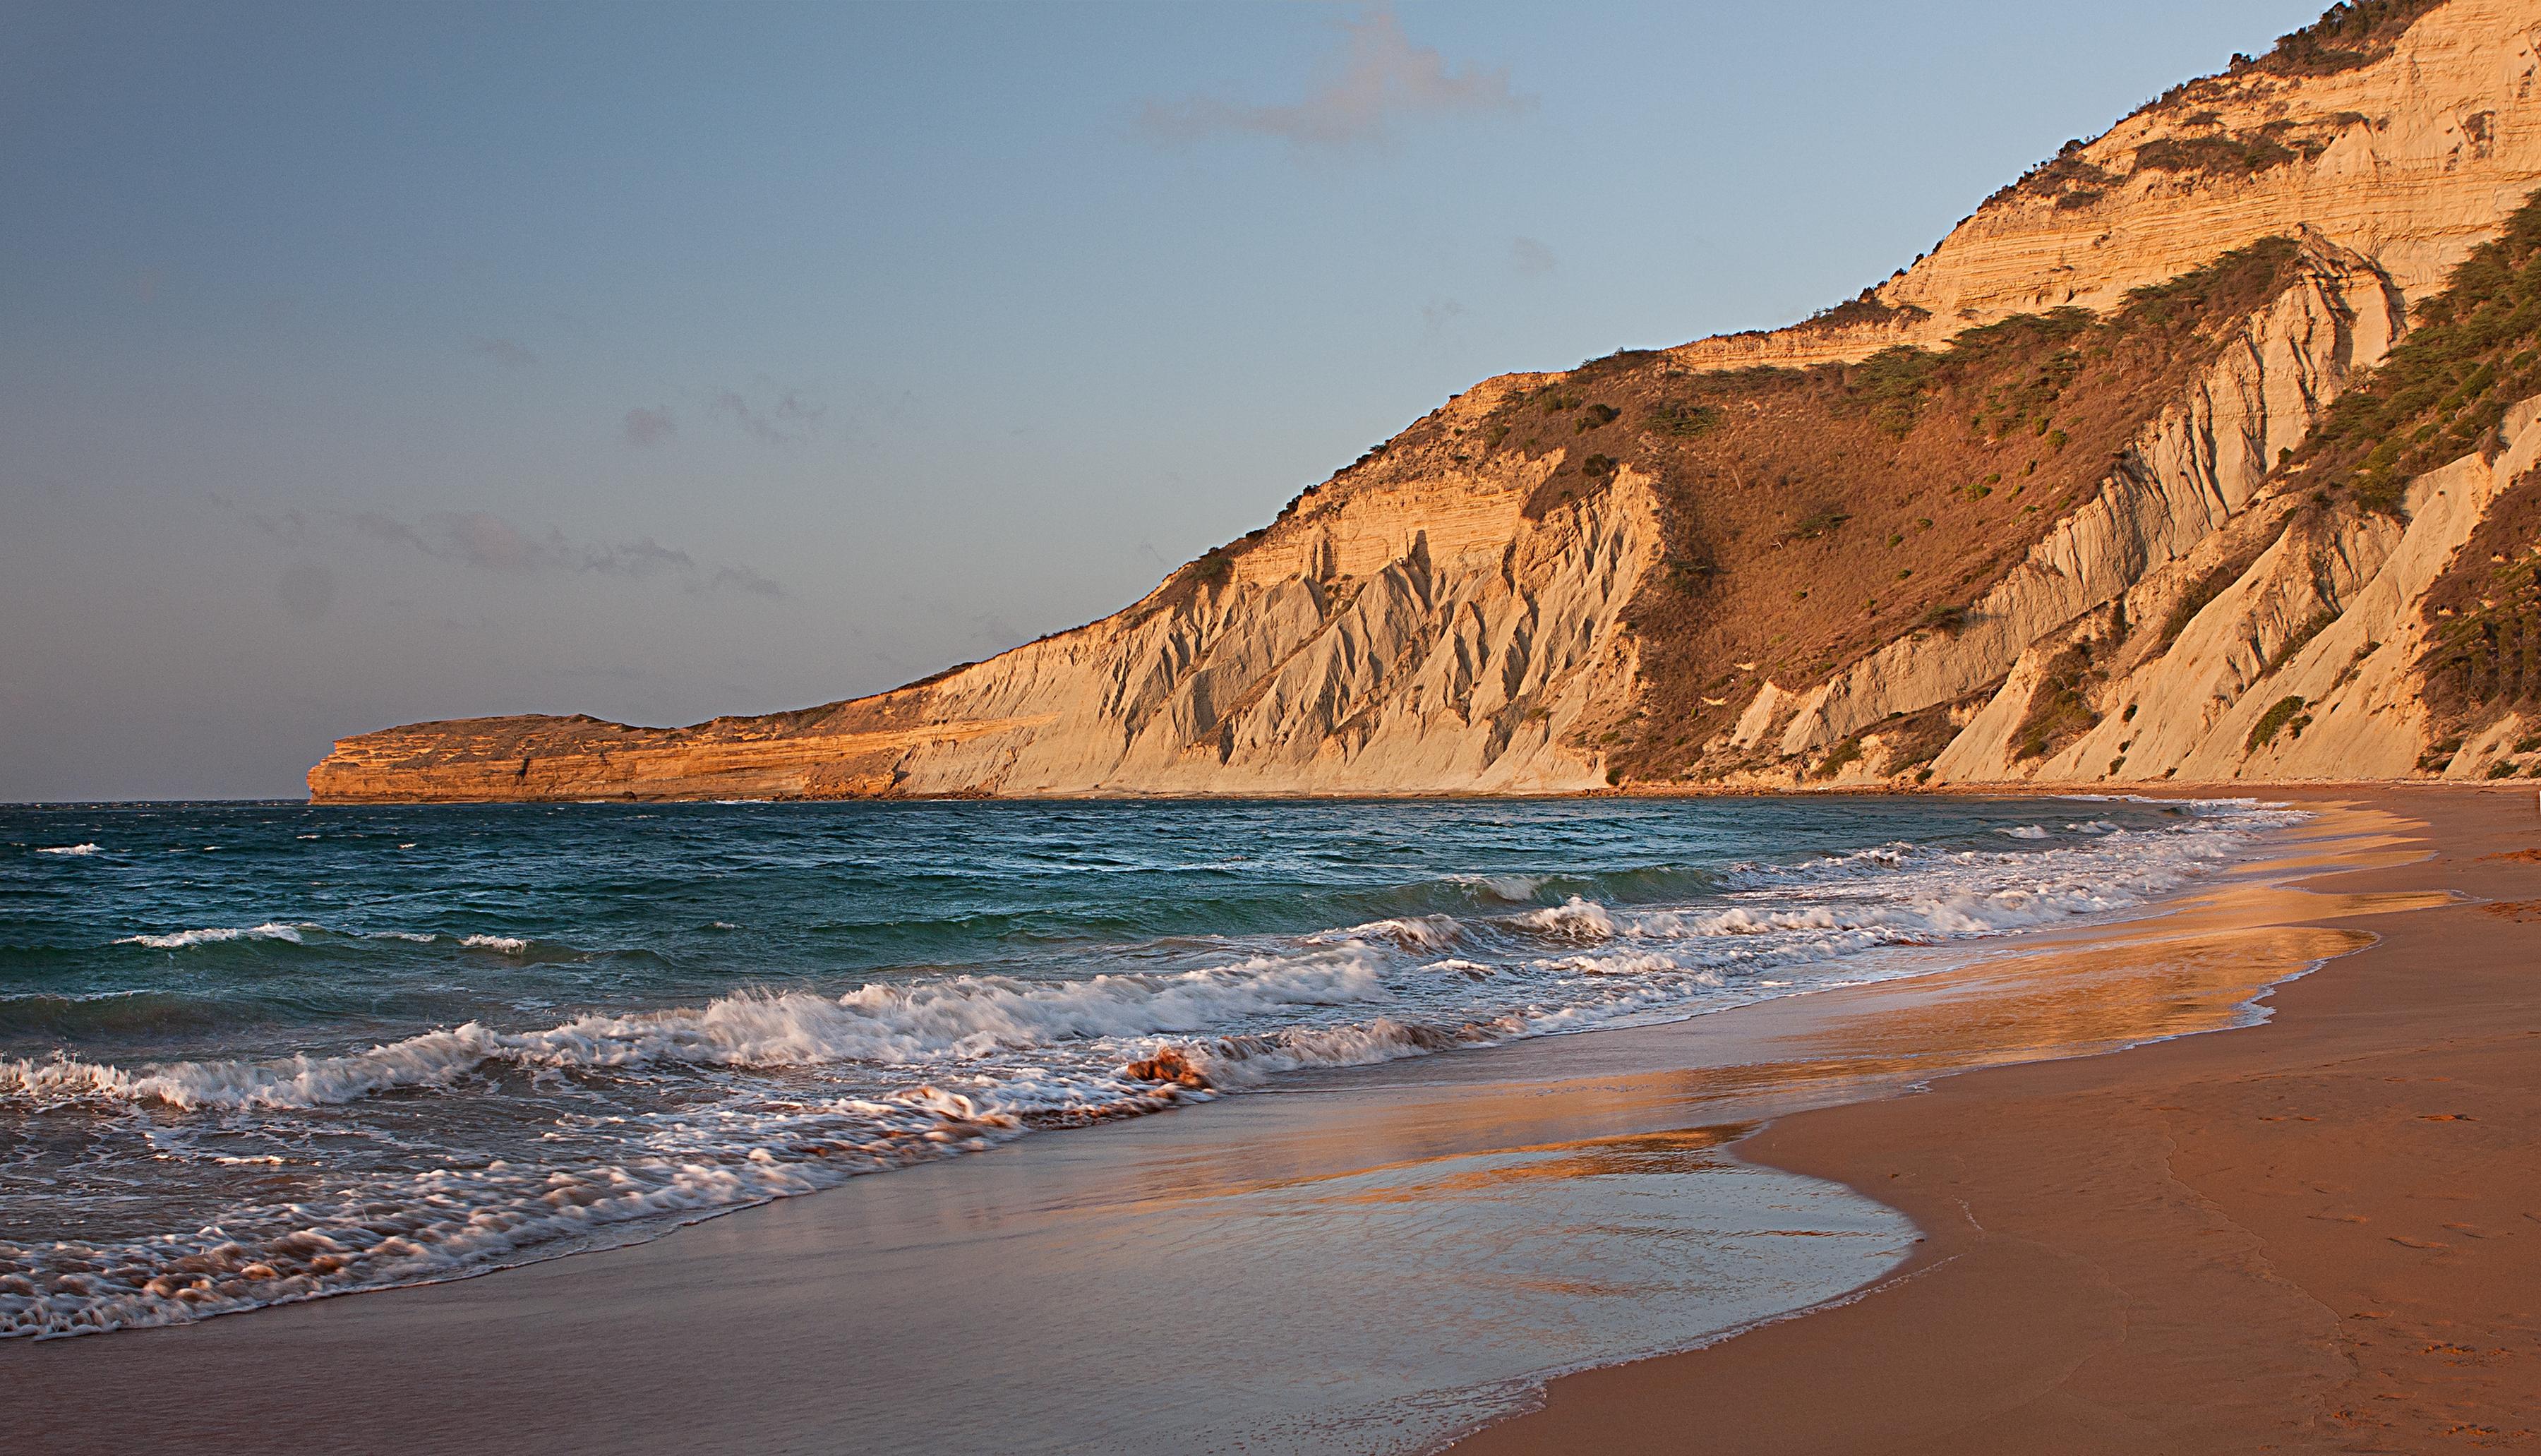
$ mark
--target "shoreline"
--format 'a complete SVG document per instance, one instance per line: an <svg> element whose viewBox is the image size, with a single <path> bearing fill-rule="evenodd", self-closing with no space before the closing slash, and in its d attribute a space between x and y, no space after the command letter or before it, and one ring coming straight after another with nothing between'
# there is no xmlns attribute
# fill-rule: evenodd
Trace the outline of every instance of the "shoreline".
<svg viewBox="0 0 2541 1456"><path fill-rule="evenodd" d="M1884 781L1800 783L1668 784L1529 791L1427 789L1418 791L1265 791L1260 793L1135 791L1003 795L983 792L716 798L707 796L623 796L611 798L486 798L486 799L313 797L209 801L46 801L13 808L71 808L94 802L122 806L167 803L283 804L310 808L606 807L630 805L1316 803L1713 799L1713 798L1864 797L2236 799L2282 795L2339 795L2347 798L2385 792L2513 792L2492 779L1960 781L1935 785L1903 785ZM2505 780L2541 793L2541 781Z"/></svg>
<svg viewBox="0 0 2541 1456"><path fill-rule="evenodd" d="M835 1251L840 1235L953 1188L1006 1187L973 1214L993 1221L1050 1201L1121 1202L1100 1230L1151 1229L1173 1206L1123 1195L1118 1186L1159 1176L1121 1156L1164 1157L1178 1191L1197 1177L1253 1195L1267 1187L1249 1169L1275 1162L1288 1183L1358 1177L1370 1166L1468 1170L1408 1174L1429 1200L1494 1159L1698 1129L1712 1144L1721 1127L1787 1117L1801 1109L1893 1096L1955 1066L2089 1053L2239 1023L2267 984L2316 959L2316 949L2235 941L2158 998L2145 995L2116 946L2145 935L2178 939L2178 906L2215 898L2244 873L2116 920L2016 938L1951 970L1779 998L1683 1021L1505 1044L1486 1057L1434 1057L1285 1079L1275 1091L1220 1104L1210 1119L1142 1119L1058 1139L1027 1139L989 1157L957 1159L726 1215L630 1246L515 1266L500 1274L274 1307L189 1326L0 1348L0 1367L33 1398L36 1429L68 1438L68 1401L106 1397L131 1407L129 1418L179 1419L162 1390L293 1367L302 1398L275 1410L281 1391L249 1407L315 1439L393 1428L409 1446L443 1415L395 1400L372 1412L311 1410L319 1391L348 1383L368 1387L412 1364L417 1339L470 1332L428 1361L463 1382L533 1370L543 1382L600 1382L556 1409L510 1410L531 1423L599 1420L615 1437L605 1448L676 1445L670 1433L595 1407L617 1374L592 1362L605 1354L676 1380L686 1363L620 1327L631 1321L770 1332L768 1338L830 1350L761 1271L804 1255L803 1280L852 1290L863 1266ZM742 1430L836 1420L725 1357L723 1369L756 1399ZM1634 1368L1633 1350L1573 1361L1543 1357L1494 1407L1508 1410L1552 1368ZM2062 991L2097 1020L2024 992L2056 956L2081 978ZM593 1350L559 1338L591 1303L618 1312ZM1862 1281L1859 1273L1761 1315L1767 1327ZM1971 1005L1995 1015L1983 1036L1949 1034ZM247 1429L221 1436L195 1429L195 1445L251 1447ZM2309 825L2281 832L2301 841L2325 837ZM1504 1187L1495 1209L1529 1196ZM1833 1187L1812 1172L1795 1188ZM1413 1162L1386 1163L1380 1145ZM615 1398L641 1399L642 1382Z"/></svg>
<svg viewBox="0 0 2541 1456"><path fill-rule="evenodd" d="M2461 785L2345 795L2311 786L2268 786L2263 797L2319 805L2358 798L2412 822L2425 856L2317 865L2293 883L2330 894L2450 893L2453 903L2373 919L2374 941L2269 989L2267 1019L2220 1036L2177 1037L2104 1056L1956 1071L1914 1096L1882 1096L1784 1116L1736 1146L1741 1159L1841 1184L1906 1213L1925 1236L1903 1266L1839 1300L1685 1352L1555 1378L1537 1408L1469 1433L1451 1447L1463 1453L1733 1451L1981 1452L2524 1447L2541 1441L2541 1360L2531 1360L2541 1321L2541 1094L2528 1061L2541 1026L2531 968L2541 964L2541 818L2524 786Z"/></svg>
<svg viewBox="0 0 2541 1456"><path fill-rule="evenodd" d="M993 804L1280 803L1413 802L1425 801L1767 798L1841 796L1890 797L2229 799L2290 795L2360 797L2388 792L2508 793L2527 788L2541 795L2541 781L2430 778L2401 779L2038 782L2029 780L1907 786L1884 782L1717 785L1617 786L1537 792L1450 790L1182 794L1139 792L1006 796L980 793L744 798L690 796L588 799L319 799L305 795L225 799L40 800L0 803L0 809L44 810L208 806L260 806L317 808L603 807L679 805Z"/></svg>

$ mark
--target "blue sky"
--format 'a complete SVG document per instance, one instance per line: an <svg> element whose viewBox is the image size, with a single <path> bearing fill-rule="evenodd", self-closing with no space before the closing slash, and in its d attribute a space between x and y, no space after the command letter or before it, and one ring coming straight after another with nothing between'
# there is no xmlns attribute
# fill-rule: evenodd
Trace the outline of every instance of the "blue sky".
<svg viewBox="0 0 2541 1456"><path fill-rule="evenodd" d="M2305 3L1616 5L0 5L0 799L288 795L333 737L419 718L550 710L665 724L864 693L1106 614L1479 378L1801 318L1913 259L2001 182L2156 93L2312 18Z"/></svg>

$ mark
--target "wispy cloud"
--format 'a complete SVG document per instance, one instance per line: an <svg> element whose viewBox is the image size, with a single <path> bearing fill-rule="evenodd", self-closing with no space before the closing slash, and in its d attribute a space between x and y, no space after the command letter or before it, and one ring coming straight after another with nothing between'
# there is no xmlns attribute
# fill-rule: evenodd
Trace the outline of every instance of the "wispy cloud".
<svg viewBox="0 0 2541 1456"><path fill-rule="evenodd" d="M536 354L513 339L506 337L477 337L470 339L469 352L490 359L508 368L522 368L536 365L539 361Z"/></svg>
<svg viewBox="0 0 2541 1456"><path fill-rule="evenodd" d="M380 512L360 512L347 518L351 530L366 538L484 571L505 574L574 572L632 578L671 577L691 590L727 589L771 598L785 595L778 583L752 568L737 566L706 566L683 549L665 546L647 536L615 545L570 540L552 526L544 533L529 532L488 511L432 513L411 522Z"/></svg>
<svg viewBox="0 0 2541 1456"><path fill-rule="evenodd" d="M1543 276L1554 272L1559 266L1558 257L1548 246L1532 237L1518 237L1513 240L1511 248L1511 264L1519 274L1530 276Z"/></svg>
<svg viewBox="0 0 2541 1456"><path fill-rule="evenodd" d="M527 530L497 514L481 511L428 513L411 520L380 511L305 513L294 509L271 514L248 510L219 495L212 496L214 506L237 513L254 529L298 550L351 538L490 573L508 575L582 574L632 579L667 579L691 592L730 591L774 600L788 595L779 583L750 566L700 562L688 551L662 545L647 535L615 544L573 540L551 525L544 532Z"/></svg>
<svg viewBox="0 0 2541 1456"><path fill-rule="evenodd" d="M1533 109L1536 99L1513 92L1507 70L1452 69L1437 48L1411 43L1392 12L1381 8L1341 23L1342 43L1327 63L1325 80L1296 104L1255 106L1199 95L1177 102L1149 102L1139 119L1140 128L1159 141L1186 142L1222 134L1259 134L1284 138L1300 146L1338 146L1385 139L1397 117L1421 114L1518 114Z"/></svg>
<svg viewBox="0 0 2541 1456"><path fill-rule="evenodd" d="M784 391L763 408L755 407L742 394L730 390L717 393L709 408L715 413L731 419L754 438L767 444L792 444L806 437L828 413L827 406L810 403L793 391Z"/></svg>
<svg viewBox="0 0 2541 1456"><path fill-rule="evenodd" d="M676 433L676 424L668 405L649 408L639 407L630 409L624 417L622 427L624 437L628 444L637 448L649 448L671 439Z"/></svg>

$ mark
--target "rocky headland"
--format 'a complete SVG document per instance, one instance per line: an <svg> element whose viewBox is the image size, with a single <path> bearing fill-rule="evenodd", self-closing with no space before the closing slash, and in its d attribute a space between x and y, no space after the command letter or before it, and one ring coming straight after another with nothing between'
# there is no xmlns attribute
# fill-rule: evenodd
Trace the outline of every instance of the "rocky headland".
<svg viewBox="0 0 2541 1456"><path fill-rule="evenodd" d="M426 723L347 737L309 775L319 802L1115 794L1336 794L2482 778L2541 771L2541 0L2365 0L2159 99L2005 186L1912 266L1807 323L1478 384L1115 616L885 693L797 711L658 729L548 715Z"/></svg>

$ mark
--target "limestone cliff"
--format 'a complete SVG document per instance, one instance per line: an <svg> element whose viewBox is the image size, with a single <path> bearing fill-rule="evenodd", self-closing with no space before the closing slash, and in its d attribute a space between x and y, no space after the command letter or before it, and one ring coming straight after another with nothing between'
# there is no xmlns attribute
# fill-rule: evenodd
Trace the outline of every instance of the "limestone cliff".
<svg viewBox="0 0 2541 1456"><path fill-rule="evenodd" d="M1810 325L1485 382L1114 617L887 693L790 713L659 730L542 716L422 724L346 738L309 775L320 801L1083 794L1389 793L2266 779L2541 771L2541 218L2539 0L2373 0L2161 99L1992 197L1930 256Z"/></svg>

